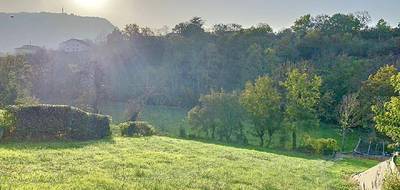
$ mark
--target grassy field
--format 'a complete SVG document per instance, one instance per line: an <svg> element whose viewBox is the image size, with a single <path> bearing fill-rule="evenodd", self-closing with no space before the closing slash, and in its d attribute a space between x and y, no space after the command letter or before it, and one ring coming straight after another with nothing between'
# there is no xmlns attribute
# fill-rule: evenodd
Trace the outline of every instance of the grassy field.
<svg viewBox="0 0 400 190"><path fill-rule="evenodd" d="M346 159L339 161L331 161L299 154L262 150L253 150L185 140L180 140L167 137L132 138L114 137L106 140L88 142L28 143L8 143L0 145L0 189L125 189L353 189L348 179L351 174L362 171L376 164L376 161Z"/></svg>

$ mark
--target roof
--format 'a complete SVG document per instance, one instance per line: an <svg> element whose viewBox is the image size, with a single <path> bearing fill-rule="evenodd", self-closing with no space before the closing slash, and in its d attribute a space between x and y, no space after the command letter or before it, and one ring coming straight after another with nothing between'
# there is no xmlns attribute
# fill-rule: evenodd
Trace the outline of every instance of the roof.
<svg viewBox="0 0 400 190"><path fill-rule="evenodd" d="M32 45L24 45L18 48L14 48L18 50L27 49L31 49L36 50L43 49L41 47Z"/></svg>
<svg viewBox="0 0 400 190"><path fill-rule="evenodd" d="M91 44L83 40L75 39L70 39L68 40L63 42L60 44L64 44L72 42L77 42L83 44L87 46L90 46Z"/></svg>

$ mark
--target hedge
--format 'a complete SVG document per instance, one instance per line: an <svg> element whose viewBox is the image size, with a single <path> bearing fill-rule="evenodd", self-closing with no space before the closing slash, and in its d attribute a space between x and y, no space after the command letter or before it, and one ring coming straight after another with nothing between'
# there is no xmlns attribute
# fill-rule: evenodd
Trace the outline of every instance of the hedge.
<svg viewBox="0 0 400 190"><path fill-rule="evenodd" d="M96 114L88 113L76 108L68 106L42 105L38 105L36 106L11 106L6 108L8 112L12 114L12 125L6 129L4 136L6 139L25 140L85 140L100 139L108 136L111 134L110 129L110 117Z"/></svg>

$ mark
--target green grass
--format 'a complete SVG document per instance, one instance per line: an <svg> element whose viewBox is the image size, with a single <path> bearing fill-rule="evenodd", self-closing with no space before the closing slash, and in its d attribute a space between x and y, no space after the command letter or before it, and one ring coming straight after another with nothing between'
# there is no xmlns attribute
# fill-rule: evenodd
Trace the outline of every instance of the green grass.
<svg viewBox="0 0 400 190"><path fill-rule="evenodd" d="M349 176L354 173L362 171L376 164L376 161L346 159L339 161L332 161L294 153L264 150L252 150L185 140L180 140L167 137L132 138L113 137L112 139L88 142L22 143L8 143L0 145L0 189L158 189L349 189L354 188L348 181Z"/></svg>

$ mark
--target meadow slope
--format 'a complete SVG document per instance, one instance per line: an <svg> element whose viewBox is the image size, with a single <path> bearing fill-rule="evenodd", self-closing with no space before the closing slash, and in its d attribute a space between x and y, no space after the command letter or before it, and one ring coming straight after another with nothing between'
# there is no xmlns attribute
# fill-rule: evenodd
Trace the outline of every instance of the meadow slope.
<svg viewBox="0 0 400 190"><path fill-rule="evenodd" d="M280 152L271 152L252 150L185 140L157 136L146 138L130 138L114 137L106 140L87 142L21 143L8 143L0 145L0 189L158 189L351 189L355 187L348 183L348 177L353 173L363 171L377 163L373 161L344 159L336 162L303 155Z"/></svg>

